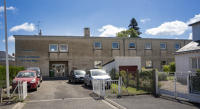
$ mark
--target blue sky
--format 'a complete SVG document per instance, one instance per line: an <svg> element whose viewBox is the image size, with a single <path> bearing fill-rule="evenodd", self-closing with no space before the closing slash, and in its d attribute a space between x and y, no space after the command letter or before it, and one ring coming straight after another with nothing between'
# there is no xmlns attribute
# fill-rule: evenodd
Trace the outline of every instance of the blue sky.
<svg viewBox="0 0 200 109"><path fill-rule="evenodd" d="M138 23L142 33L140 37L147 38L165 38L188 39L191 34L191 27L186 26L190 23L200 20L200 0L7 0L8 27L9 45L9 53L13 53L15 48L14 47L14 41L12 35L33 35L37 34L37 25L39 20L43 35L69 35L78 36L83 35L83 27L90 27L92 36L109 37L114 37L116 33L127 28L131 18L135 17ZM3 12L2 7L0 7L0 50L5 50L4 43L4 25ZM3 5L3 0L0 0L0 6L4 6Z"/></svg>

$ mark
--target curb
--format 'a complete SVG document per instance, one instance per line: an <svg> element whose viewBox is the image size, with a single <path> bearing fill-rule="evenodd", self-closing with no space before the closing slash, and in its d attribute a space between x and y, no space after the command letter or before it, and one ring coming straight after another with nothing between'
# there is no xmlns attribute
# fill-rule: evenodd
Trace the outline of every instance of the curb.
<svg viewBox="0 0 200 109"><path fill-rule="evenodd" d="M128 109L126 108L123 106L122 106L115 102L107 98L103 99L112 105L118 108L119 109Z"/></svg>
<svg viewBox="0 0 200 109"><path fill-rule="evenodd" d="M22 109L24 107L25 103L18 102L17 104L12 107L12 109Z"/></svg>

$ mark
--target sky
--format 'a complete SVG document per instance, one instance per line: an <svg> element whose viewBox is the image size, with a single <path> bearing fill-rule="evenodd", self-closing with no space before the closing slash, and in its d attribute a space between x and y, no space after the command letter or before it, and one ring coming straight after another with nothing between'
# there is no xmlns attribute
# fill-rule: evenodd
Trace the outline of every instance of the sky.
<svg viewBox="0 0 200 109"><path fill-rule="evenodd" d="M191 27L187 25L200 20L200 0L7 0L7 8L8 36L9 52L10 54L15 52L15 43L13 35L34 35L38 34L38 28L42 30L42 35L51 35L74 36L83 36L83 27L89 27L91 32L91 36L104 37L115 37L117 32L127 29L131 19L134 18L137 20L139 28L142 33L140 36L143 38L156 38L179 39L192 39ZM0 51L5 50L4 27L3 4L3 0L0 0Z"/></svg>

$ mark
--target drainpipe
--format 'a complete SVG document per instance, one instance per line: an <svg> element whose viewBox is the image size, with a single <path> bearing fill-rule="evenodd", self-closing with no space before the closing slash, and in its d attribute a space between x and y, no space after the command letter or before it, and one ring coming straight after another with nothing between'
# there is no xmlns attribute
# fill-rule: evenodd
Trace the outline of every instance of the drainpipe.
<svg viewBox="0 0 200 109"><path fill-rule="evenodd" d="M123 38L123 56L125 56L125 38Z"/></svg>

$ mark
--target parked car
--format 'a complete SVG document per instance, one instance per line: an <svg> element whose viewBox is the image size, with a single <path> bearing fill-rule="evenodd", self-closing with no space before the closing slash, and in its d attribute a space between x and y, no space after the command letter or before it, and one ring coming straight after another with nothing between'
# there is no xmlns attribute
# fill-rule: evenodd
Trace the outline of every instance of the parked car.
<svg viewBox="0 0 200 109"><path fill-rule="evenodd" d="M39 67L30 67L26 69L28 70L32 70L36 71L37 76L40 80L40 82L41 84L43 80L41 71Z"/></svg>
<svg viewBox="0 0 200 109"><path fill-rule="evenodd" d="M90 69L92 70L88 70L86 73L84 80L84 85L87 86L92 86L92 83L93 79L102 80L111 80L111 77L107 74L105 70L101 69Z"/></svg>
<svg viewBox="0 0 200 109"><path fill-rule="evenodd" d="M84 70L74 70L70 72L69 81L70 83L83 82L84 82L84 78L86 73Z"/></svg>
<svg viewBox="0 0 200 109"><path fill-rule="evenodd" d="M36 72L37 71L30 70L23 70L25 71L20 71L17 75L13 80L12 82L12 86L14 89L17 85L19 80L20 81L27 81L27 86L28 90L32 90L33 89L37 91L37 87L38 88L40 84L40 79L37 77Z"/></svg>

